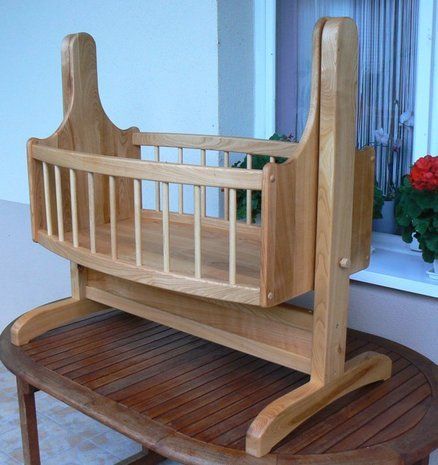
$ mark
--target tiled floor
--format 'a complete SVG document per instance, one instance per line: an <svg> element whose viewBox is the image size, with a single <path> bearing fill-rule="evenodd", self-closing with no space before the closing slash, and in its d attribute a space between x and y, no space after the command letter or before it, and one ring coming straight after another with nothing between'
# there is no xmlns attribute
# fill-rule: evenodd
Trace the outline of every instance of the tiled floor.
<svg viewBox="0 0 438 465"><path fill-rule="evenodd" d="M36 397L40 447L42 465L112 465L140 451L141 447L127 438L42 392L37 392ZM0 465L14 465L23 463L19 422L18 404L16 396L15 378L0 362ZM176 462L166 461L165 465L176 465Z"/></svg>

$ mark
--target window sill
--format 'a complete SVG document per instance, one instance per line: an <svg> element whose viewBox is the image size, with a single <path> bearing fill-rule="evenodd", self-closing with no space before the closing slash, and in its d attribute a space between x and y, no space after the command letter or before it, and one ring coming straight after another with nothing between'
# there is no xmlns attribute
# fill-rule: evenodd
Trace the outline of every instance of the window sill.
<svg viewBox="0 0 438 465"><path fill-rule="evenodd" d="M372 244L375 249L371 255L371 260L368 268L351 276L352 280L428 296L438 298L438 282L428 277L427 272L433 268L433 264L425 263L421 257L421 253L410 250L409 245L403 242L400 236L389 234L373 232Z"/></svg>

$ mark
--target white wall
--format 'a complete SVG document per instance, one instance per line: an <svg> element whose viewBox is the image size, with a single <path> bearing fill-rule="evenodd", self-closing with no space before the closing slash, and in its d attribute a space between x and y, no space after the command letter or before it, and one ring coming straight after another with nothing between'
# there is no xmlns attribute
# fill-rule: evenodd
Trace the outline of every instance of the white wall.
<svg viewBox="0 0 438 465"><path fill-rule="evenodd" d="M85 31L93 35L97 43L99 82L102 102L110 118L121 128L136 125L143 130L218 134L217 0L142 0L90 0L81 2L64 0L18 1L0 0L0 199L28 203L25 145L29 136L46 137L56 129L62 117L60 44L64 36L70 33Z"/></svg>

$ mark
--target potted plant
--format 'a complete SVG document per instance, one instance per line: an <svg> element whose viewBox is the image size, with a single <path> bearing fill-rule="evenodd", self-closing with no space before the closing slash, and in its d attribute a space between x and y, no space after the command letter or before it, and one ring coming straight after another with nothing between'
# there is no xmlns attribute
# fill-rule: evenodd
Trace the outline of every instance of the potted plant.
<svg viewBox="0 0 438 465"><path fill-rule="evenodd" d="M388 133L382 128L374 130L374 144L376 155L376 167L380 166L380 171L377 172L378 183L383 193L383 197L382 216L377 218L373 223L373 230L386 233L395 234L397 225L395 217L395 200L397 189L401 180L399 177L401 160L401 152L403 144L403 135L405 130L411 130L413 125L413 112L409 110L400 113L398 100L394 100L392 110L397 119L391 118L391 122Z"/></svg>
<svg viewBox="0 0 438 465"><path fill-rule="evenodd" d="M241 220L246 218L246 207L247 199L245 190L238 190L236 194L237 200L237 219ZM255 223L260 220L261 208L261 191L255 191L252 195L252 221ZM258 169L262 170L263 168L270 160L270 156L255 156L252 161L252 169ZM291 135L288 136L280 134L274 133L268 140L274 140L290 142L295 142ZM247 168L247 155L243 159L231 165L236 168ZM287 158L276 158L275 163L283 163Z"/></svg>
<svg viewBox="0 0 438 465"><path fill-rule="evenodd" d="M373 220L384 218L383 217L382 211L384 203L384 198L382 190L378 187L377 181L375 181L374 189L373 208Z"/></svg>
<svg viewBox="0 0 438 465"><path fill-rule="evenodd" d="M434 263L434 274L438 275L438 156L428 155L419 159L412 167L410 173L404 177L402 184L399 188L396 209L396 217L397 223L402 227L402 237L405 242L411 243L414 237L418 240L424 261L430 263Z"/></svg>

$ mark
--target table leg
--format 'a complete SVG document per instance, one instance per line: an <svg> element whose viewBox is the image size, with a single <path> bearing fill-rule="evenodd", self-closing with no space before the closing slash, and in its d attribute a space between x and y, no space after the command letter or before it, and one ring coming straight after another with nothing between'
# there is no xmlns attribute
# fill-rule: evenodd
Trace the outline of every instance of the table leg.
<svg viewBox="0 0 438 465"><path fill-rule="evenodd" d="M21 379L17 377L17 391L19 406L20 420L22 439L24 462L25 465L41 465L40 459L37 422L35 404L35 389L30 385Z"/></svg>

